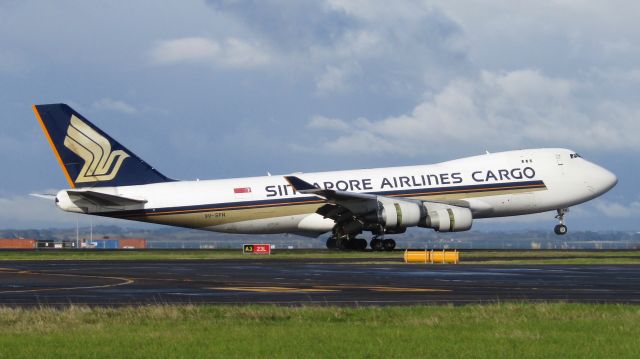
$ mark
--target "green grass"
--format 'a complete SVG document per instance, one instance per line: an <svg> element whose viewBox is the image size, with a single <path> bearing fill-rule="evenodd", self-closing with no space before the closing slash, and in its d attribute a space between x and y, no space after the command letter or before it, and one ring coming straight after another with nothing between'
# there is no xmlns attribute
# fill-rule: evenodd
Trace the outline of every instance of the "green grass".
<svg viewBox="0 0 640 359"><path fill-rule="evenodd" d="M548 251L463 251L461 254L461 263L466 264L640 264L640 251L635 250L623 251L579 251L575 250L559 251Z"/></svg>
<svg viewBox="0 0 640 359"><path fill-rule="evenodd" d="M266 259L325 258L402 258L402 252L370 252L315 250L276 250L270 255L261 255L243 254L241 250L215 249L217 250L119 250L115 251L105 250L44 250L22 251L0 251L0 260L168 260L191 259Z"/></svg>
<svg viewBox="0 0 640 359"><path fill-rule="evenodd" d="M331 307L222 306L155 306L114 308L91 308L85 307L21 309L0 308L0 358L83 358L87 357L212 358L332 358L336 357L375 358L611 358L639 358L640 307L628 305L566 304L566 303L470 305L461 307L443 306L382 307L353 308Z"/></svg>
<svg viewBox="0 0 640 359"><path fill-rule="evenodd" d="M312 250L275 250L272 255L261 256L244 254L239 250L218 250L123 250L119 251L99 250L45 250L23 251L0 251L0 261L5 260L179 260L193 259L197 260L214 259L315 259L359 259L352 263L367 264L403 264L403 251L387 252L375 252ZM534 251L484 251L462 250L460 256L462 264L636 264L640 264L640 251L550 251L546 250ZM390 262L389 259L398 259ZM365 262L360 260L369 259Z"/></svg>
<svg viewBox="0 0 640 359"><path fill-rule="evenodd" d="M468 251L461 251L469 258L476 258L480 257L485 258L501 258L505 256L514 256L530 258L534 258L542 256L559 258L568 257L591 257L595 256L600 257L640 257L640 251L636 250L622 250L618 251L596 250L589 251L573 250L566 250L562 251L558 250L525 250L519 251L515 250L507 251L476 251L470 250Z"/></svg>

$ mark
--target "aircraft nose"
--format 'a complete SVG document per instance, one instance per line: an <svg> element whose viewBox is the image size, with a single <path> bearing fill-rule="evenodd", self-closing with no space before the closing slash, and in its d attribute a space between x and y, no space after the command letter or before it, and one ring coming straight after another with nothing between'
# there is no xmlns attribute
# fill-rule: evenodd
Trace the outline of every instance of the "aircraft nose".
<svg viewBox="0 0 640 359"><path fill-rule="evenodd" d="M597 170L592 180L592 185L597 188L599 193L604 193L608 191L614 187L618 183L618 179L616 175L610 171L600 166L596 166Z"/></svg>

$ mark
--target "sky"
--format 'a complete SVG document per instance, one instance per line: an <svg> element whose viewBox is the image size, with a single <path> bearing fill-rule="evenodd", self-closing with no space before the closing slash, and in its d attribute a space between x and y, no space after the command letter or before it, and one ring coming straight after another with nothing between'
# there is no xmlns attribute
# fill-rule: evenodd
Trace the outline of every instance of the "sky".
<svg viewBox="0 0 640 359"><path fill-rule="evenodd" d="M69 227L90 222L86 217L61 212L50 202L30 197L28 193L51 193L68 186L30 108L33 103L66 102L167 176L180 179L207 179L388 166L426 164L481 153L535 147L565 147L617 173L619 185L600 199L575 207L566 218L571 230L640 230L640 193L635 185L639 174L640 140L640 1L541 0L536 2L505 0L468 1L296 0L176 0L158 1L0 0L0 228ZM551 229L555 222L551 213L516 218L481 221L475 229ZM128 222L94 218L93 223L132 225Z"/></svg>

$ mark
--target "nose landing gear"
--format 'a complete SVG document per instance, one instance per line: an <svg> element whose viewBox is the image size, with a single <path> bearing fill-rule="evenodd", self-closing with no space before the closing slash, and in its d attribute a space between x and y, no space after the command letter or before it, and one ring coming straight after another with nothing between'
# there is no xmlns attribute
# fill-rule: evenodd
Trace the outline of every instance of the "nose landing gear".
<svg viewBox="0 0 640 359"><path fill-rule="evenodd" d="M567 227L564 223L564 215L569 212L569 208L561 208L563 209L558 209L557 212L558 214L554 217L559 220L559 224L554 227L554 231L556 235L564 235L568 232L568 228Z"/></svg>
<svg viewBox="0 0 640 359"><path fill-rule="evenodd" d="M566 225L562 224L559 224L554 227L554 233L557 235L564 235L567 233L568 229Z"/></svg>

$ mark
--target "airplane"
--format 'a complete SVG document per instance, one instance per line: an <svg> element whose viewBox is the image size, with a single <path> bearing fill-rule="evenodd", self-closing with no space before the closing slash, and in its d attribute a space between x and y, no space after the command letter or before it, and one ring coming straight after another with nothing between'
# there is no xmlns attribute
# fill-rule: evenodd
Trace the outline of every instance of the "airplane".
<svg viewBox="0 0 640 359"><path fill-rule="evenodd" d="M55 196L55 202L60 209L70 212L228 233L261 234L287 233L316 237L328 233L327 248L364 250L368 246L374 250L393 250L397 243L387 235L404 233L409 227L430 228L440 232L468 231L476 219L524 215L556 210L558 223L553 229L558 236L567 233L565 218L568 208L596 198L614 187L618 180L613 173L584 159L574 151L560 148L528 149L486 154L427 165L367 169L211 180L181 181L168 178L108 135L66 104L33 105L34 112L71 188L59 191ZM356 237L364 232L371 232L371 241Z"/></svg>

